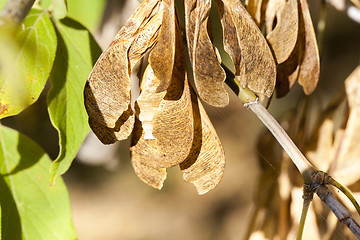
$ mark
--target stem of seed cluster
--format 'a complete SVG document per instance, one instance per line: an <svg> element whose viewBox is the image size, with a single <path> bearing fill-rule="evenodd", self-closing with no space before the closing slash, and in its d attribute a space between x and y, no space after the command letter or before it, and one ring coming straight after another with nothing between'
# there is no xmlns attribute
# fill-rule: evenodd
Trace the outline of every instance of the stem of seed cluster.
<svg viewBox="0 0 360 240"><path fill-rule="evenodd" d="M303 207L302 212L298 229L297 236L296 240L301 240L303 235L303 232L305 224L306 218L312 199L304 199L303 203Z"/></svg>
<svg viewBox="0 0 360 240"><path fill-rule="evenodd" d="M306 184L310 179L311 174L316 171L316 170L297 147L285 131L277 121L273 117L262 104L258 102L256 95L249 89L243 88L232 72L224 65L222 65L226 73L226 80L225 80L227 84L241 100L243 102L244 106L252 110L263 123L267 127L283 148L287 153L302 175L304 180Z"/></svg>
<svg viewBox="0 0 360 240"><path fill-rule="evenodd" d="M252 110L263 123L267 127L290 157L302 175L307 179L306 175L311 174L315 169L302 153L297 147L281 126L273 117L261 103L260 104L257 99L255 101L245 102L244 105L245 106Z"/></svg>

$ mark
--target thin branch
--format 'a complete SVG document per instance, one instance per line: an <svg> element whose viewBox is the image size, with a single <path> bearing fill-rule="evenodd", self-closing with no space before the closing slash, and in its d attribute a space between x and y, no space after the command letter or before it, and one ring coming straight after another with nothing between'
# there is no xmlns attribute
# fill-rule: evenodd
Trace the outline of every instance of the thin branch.
<svg viewBox="0 0 360 240"><path fill-rule="evenodd" d="M253 102L245 103L244 105L252 110L270 131L274 136L283 148L287 153L302 175L311 173L316 170L297 147L281 126L273 117L262 104L257 101Z"/></svg>
<svg viewBox="0 0 360 240"><path fill-rule="evenodd" d="M30 10L35 1L36 0L8 0L5 6L1 12L0 13L0 26L4 25L8 22L10 22L15 25L17 25L21 24Z"/></svg>
<svg viewBox="0 0 360 240"><path fill-rule="evenodd" d="M244 106L250 108L264 124L270 131L280 144L287 153L302 175L305 181L309 180L312 173L316 171L315 169L298 148L285 131L261 103L258 102L256 97L254 93L248 89L242 88L238 80L236 79L234 74L224 65L221 66L225 69L226 75L226 83L234 92L241 100L244 104Z"/></svg>
<svg viewBox="0 0 360 240"><path fill-rule="evenodd" d="M301 240L303 235L303 232L305 224L306 218L310 205L311 202L313 198L313 189L311 188L311 184L304 184L303 191L303 200L304 198L302 212L299 225L297 236L296 240Z"/></svg>
<svg viewBox="0 0 360 240"><path fill-rule="evenodd" d="M360 205L359 205L354 197L348 189L344 186L335 180L330 176L327 179L326 183L327 183L337 188L338 189L342 192L343 192L345 196L349 199L357 211L360 216Z"/></svg>
<svg viewBox="0 0 360 240"><path fill-rule="evenodd" d="M227 74L226 83L242 101L245 107L250 108L271 132L283 148L287 153L302 175L304 180L304 208L301 219L301 222L305 222L307 210L312 199L313 193L316 193L319 197L333 212L340 222L346 225L354 234L360 240L360 226L352 217L348 210L338 201L333 196L325 185L326 184L334 184L336 185L334 181L330 181L332 178L326 173L316 170L296 146L280 125L265 108L258 102L254 93L247 89L243 89L231 71L224 65L223 66ZM302 229L300 229L298 233L298 239L301 239L302 233ZM356 204L355 207L358 206L354 198ZM301 223L300 224L300 228L302 228Z"/></svg>
<svg viewBox="0 0 360 240"><path fill-rule="evenodd" d="M310 199L305 199L304 197L302 212L300 221L298 231L296 240L301 240L303 235L303 232L305 224L306 218L309 208L310 204L312 200Z"/></svg>
<svg viewBox="0 0 360 240"><path fill-rule="evenodd" d="M339 220L342 223L348 227L359 240L360 238L360 226L353 218L348 210L332 195L327 187L323 185L320 185L317 189L316 193L322 201L326 204Z"/></svg>

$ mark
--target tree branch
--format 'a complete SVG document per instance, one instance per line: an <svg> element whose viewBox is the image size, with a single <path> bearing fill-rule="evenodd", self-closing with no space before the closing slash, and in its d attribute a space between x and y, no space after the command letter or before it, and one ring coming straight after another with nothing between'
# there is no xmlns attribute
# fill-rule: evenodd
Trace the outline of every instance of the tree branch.
<svg viewBox="0 0 360 240"><path fill-rule="evenodd" d="M342 223L348 227L359 240L360 238L360 226L353 218L348 210L333 196L329 190L325 185L329 176L329 175L323 172L319 171L314 173L310 184L312 191L316 193L322 201L326 204L339 220Z"/></svg>
<svg viewBox="0 0 360 240"><path fill-rule="evenodd" d="M227 74L226 82L228 85L239 97L244 104L245 107L250 108L270 131L280 144L287 153L302 175L306 183L310 178L311 174L317 170L313 166L305 157L295 144L280 125L267 110L262 104L258 102L255 95L248 89L242 88L232 72L224 65L223 66Z"/></svg>
<svg viewBox="0 0 360 240"><path fill-rule="evenodd" d="M20 25L30 10L35 1L36 0L8 0L5 6L1 12L0 13L0 26L1 26L5 25L8 21L15 25Z"/></svg>
<svg viewBox="0 0 360 240"><path fill-rule="evenodd" d="M316 193L319 197L330 209L335 215L341 223L345 224L354 234L360 240L360 226L352 217L348 210L338 201L334 197L326 186L326 184L331 184L330 178L332 179L329 174L317 170L312 165L305 157L297 147L277 121L272 116L257 100L254 94L248 89L243 89L235 77L235 76L224 64L223 67L227 74L226 83L242 101L245 107L250 108L270 131L287 153L302 175L304 180L304 211L301 221L305 221L306 213L312 198L313 193ZM302 229L298 234L298 238L301 237ZM354 206L358 206L357 202Z"/></svg>

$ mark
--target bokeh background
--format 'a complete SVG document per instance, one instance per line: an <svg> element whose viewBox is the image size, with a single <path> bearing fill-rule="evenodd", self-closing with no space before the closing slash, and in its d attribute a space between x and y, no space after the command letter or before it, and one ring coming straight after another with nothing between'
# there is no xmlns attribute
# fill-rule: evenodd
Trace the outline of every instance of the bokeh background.
<svg viewBox="0 0 360 240"><path fill-rule="evenodd" d="M205 105L208 114L220 138L226 154L226 167L223 179L217 188L200 197L192 185L184 182L179 167L168 169L168 177L161 191L152 188L143 183L134 173L130 161L129 140L106 146L102 145L93 135L89 134L71 168L64 176L69 191L75 227L80 240L96 240L101 239L112 240L123 239L127 240L178 239L197 240L244 239L251 215L254 210L254 197L260 172L259 165L264 165L271 169L272 165L267 156L261 153L257 147L259 136L265 129L258 119L249 110L245 109L233 93L229 89L230 103L226 108L216 108ZM344 80L360 62L360 25L352 21L344 14L328 6L328 11L321 56L321 76L318 88L313 95L324 106L341 87ZM69 16L84 24L94 35L100 46L104 49L141 2L137 0L68 0ZM55 159L58 152L58 137L49 120L46 107L46 95L42 94L37 102L17 116L7 118L2 121L3 124L14 128L35 140ZM296 107L297 103L305 97L300 87L296 85L288 95L281 99L272 98L269 110L277 119ZM309 2L315 29L319 17L321 0L313 0ZM221 29L214 29L213 32L221 32ZM46 86L44 93L50 88Z"/></svg>

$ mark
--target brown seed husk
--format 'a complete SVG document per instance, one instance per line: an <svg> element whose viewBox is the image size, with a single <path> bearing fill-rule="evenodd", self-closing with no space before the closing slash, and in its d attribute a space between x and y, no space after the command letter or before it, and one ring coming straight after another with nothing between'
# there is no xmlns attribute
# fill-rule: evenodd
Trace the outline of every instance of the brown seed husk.
<svg viewBox="0 0 360 240"><path fill-rule="evenodd" d="M299 78L298 80L299 84L303 87L305 94L311 94L315 89L317 85L319 77L320 71L320 64L319 53L317 44L316 37L312 23L310 14L308 6L306 0L300 0L300 2L304 24L303 32L304 30L305 38L305 49L303 59L300 66Z"/></svg>
<svg viewBox="0 0 360 240"><path fill-rule="evenodd" d="M299 22L299 30L296 44L289 58L284 62L278 65L277 87L277 97L281 97L287 94L295 82L297 80L303 87L305 94L310 94L315 90L319 78L320 68L319 54L315 35L309 11L306 0L298 0Z"/></svg>
<svg viewBox="0 0 360 240"><path fill-rule="evenodd" d="M166 94L166 91L161 92L156 94L156 90L160 83L160 79L156 78L150 65L148 65L143 75L142 84L141 94L136 101L140 111L137 111L137 118L141 121L143 130L145 131L144 139L155 139L152 133L153 129L153 119L155 114L156 114L161 102Z"/></svg>
<svg viewBox="0 0 360 240"><path fill-rule="evenodd" d="M194 126L193 113L189 85L187 79L183 80L179 79L178 83L173 83L172 85L178 84L175 86L169 86L173 88L183 89L182 94L180 99L169 99L165 97L160 104L158 109L153 119L153 135L156 139L156 144L159 150L162 154L161 159L160 166L168 168L176 165L185 160L190 151L194 136Z"/></svg>
<svg viewBox="0 0 360 240"><path fill-rule="evenodd" d="M156 77L162 81L158 87L157 92L166 91L173 77L178 74L183 74L184 70L182 64L176 64L182 61L183 53L183 49L181 35L179 29L177 17L174 2L173 0L163 0L162 3L163 7L162 16L162 22L158 40L157 44L155 46L151 52L149 58L149 62L153 70Z"/></svg>
<svg viewBox="0 0 360 240"><path fill-rule="evenodd" d="M193 69L194 80L199 96L207 103L213 106L220 107L226 106L229 102L229 97L224 87L224 83L226 76L225 72L221 66L221 59L211 41L208 31L208 23L211 5L211 0L185 0L185 15L187 39L190 59Z"/></svg>
<svg viewBox="0 0 360 240"><path fill-rule="evenodd" d="M194 112L194 119L195 123L194 128L195 132L193 144L191 151L185 161L180 164L180 167L182 171L184 180L193 184L196 188L199 194L205 194L216 186L222 178L225 165L225 155L220 141L212 124L199 100L198 100L193 91L192 100Z"/></svg>
<svg viewBox="0 0 360 240"><path fill-rule="evenodd" d="M158 0L146 0L140 6L116 36L114 40L99 58L93 69L85 86L84 92L85 106L89 116L89 122L90 126L99 139L106 144L112 143L118 140L126 139L130 134L132 130L134 122L133 112L130 107L130 91L131 87L130 76L131 70L133 66L152 45L156 39L156 35L159 27L158 20L151 21L158 12L160 4ZM128 56L129 49L133 49L134 55Z"/></svg>
<svg viewBox="0 0 360 240"><path fill-rule="evenodd" d="M235 26L236 31L237 41L232 42L227 40L228 44L234 45L238 44L241 51L241 64L244 64L244 76L240 76L239 80L243 88L248 88L254 92L261 95L271 96L275 86L276 74L276 66L270 49L265 39L255 23L242 5L240 1L236 0L216 0L217 3L224 32L233 31ZM231 34L223 34L227 36ZM241 70L242 66L239 67Z"/></svg>
<svg viewBox="0 0 360 240"><path fill-rule="evenodd" d="M136 118L136 120L132 137L130 151L131 149L131 161L135 172L140 179L147 184L157 189L161 189L165 180L167 175L166 168L159 167L159 163L161 159L161 154L157 148L155 139L144 139L145 132L143 130L141 122Z"/></svg>
<svg viewBox="0 0 360 240"><path fill-rule="evenodd" d="M298 11L297 0L288 0L290 1L283 0L284 3L278 18L277 19L277 23L274 29L267 35L267 39L275 55L278 65L288 59L295 46L297 40L298 34Z"/></svg>
<svg viewBox="0 0 360 240"><path fill-rule="evenodd" d="M249 0L246 6L246 8L249 13L259 27L263 20L262 17L263 19L262 9L263 11L263 2L267 2L266 1L260 0Z"/></svg>

